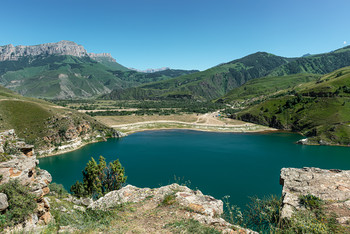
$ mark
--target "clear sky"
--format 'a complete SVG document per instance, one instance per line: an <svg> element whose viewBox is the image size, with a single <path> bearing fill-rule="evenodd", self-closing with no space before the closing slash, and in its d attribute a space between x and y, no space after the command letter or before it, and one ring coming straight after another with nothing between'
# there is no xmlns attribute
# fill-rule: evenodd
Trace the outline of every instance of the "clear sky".
<svg viewBox="0 0 350 234"><path fill-rule="evenodd" d="M70 40L82 45L90 52L109 52L117 61L125 66L141 69L165 67L203 70L223 62L227 62L258 51L266 51L280 56L293 57L300 56L307 53L318 53L327 52L344 46L346 41L350 42L350 0L344 0L21 0L1 0L0 17L0 45L10 44L19 45L32 45L63 40Z"/></svg>

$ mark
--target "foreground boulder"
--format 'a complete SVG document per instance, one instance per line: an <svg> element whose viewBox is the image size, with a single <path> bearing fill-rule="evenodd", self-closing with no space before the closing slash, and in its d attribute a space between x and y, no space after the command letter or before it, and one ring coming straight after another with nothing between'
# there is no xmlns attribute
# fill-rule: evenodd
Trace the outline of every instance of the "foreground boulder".
<svg viewBox="0 0 350 234"><path fill-rule="evenodd" d="M302 208L298 198L302 195L312 195L327 202L328 209L332 210L338 215L337 219L339 223L346 223L350 221L350 170L327 170L316 168L308 168L306 167L301 169L293 168L282 168L280 176L280 183L283 187L282 196L282 201L281 218L290 218L295 210L298 210Z"/></svg>
<svg viewBox="0 0 350 234"><path fill-rule="evenodd" d="M256 232L233 225L225 221L221 216L223 213L223 202L211 196L203 195L200 190L195 191L185 186L181 186L177 184L172 184L170 185L152 189L148 188L140 188L130 185L128 185L119 190L113 191L89 205L89 208L106 210L104 209L112 208L124 203L137 203L145 201L148 201L153 208L166 204L173 204L183 208L183 212L187 214L189 218L195 219L201 223L213 226L225 233L256 233Z"/></svg>

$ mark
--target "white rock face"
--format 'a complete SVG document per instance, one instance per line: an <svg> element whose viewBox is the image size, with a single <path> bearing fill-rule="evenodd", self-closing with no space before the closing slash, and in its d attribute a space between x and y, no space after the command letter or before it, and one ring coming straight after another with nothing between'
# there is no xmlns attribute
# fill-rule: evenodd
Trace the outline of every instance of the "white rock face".
<svg viewBox="0 0 350 234"><path fill-rule="evenodd" d="M197 190L197 191L192 190L185 186L181 186L177 184L170 184L172 185L165 186L158 188L153 189L147 188L140 188L130 185L128 185L119 190L113 191L89 205L89 208L96 209L106 209L112 207L114 207L119 204L130 202L134 203L143 201L147 198L151 199L158 203L164 200L165 196L170 194L174 194L176 202L178 202L180 206L188 207L189 208L197 213L213 217L216 216L220 216L223 212L223 202L214 198L213 196L203 195L201 191Z"/></svg>
<svg viewBox="0 0 350 234"><path fill-rule="evenodd" d="M167 195L173 195L177 204L181 207L188 208L188 217L197 220L202 223L218 227L220 227L223 233L238 233L257 234L257 232L237 226L233 227L237 230L234 232L232 229L233 225L227 222L220 217L223 212L223 202L210 196L204 195L199 190L195 191L185 186L181 186L177 184L173 184L154 189L146 188L140 188L130 185L128 185L119 190L113 191L89 205L88 208L95 209L106 209L117 206L116 205L129 202L134 203L145 201L151 202L153 207L156 207L160 205Z"/></svg>
<svg viewBox="0 0 350 234"><path fill-rule="evenodd" d="M6 210L9 205L8 202L7 195L3 193L0 193L0 211Z"/></svg>
<svg viewBox="0 0 350 234"><path fill-rule="evenodd" d="M11 44L3 46L0 46L0 61L4 61L8 60L15 61L22 57L27 56L50 55L54 54L61 55L70 55L79 57L88 56L88 54L82 45L79 45L71 41L66 41L65 40L55 43L47 43L38 45L28 46L24 46L20 45L15 47Z"/></svg>
<svg viewBox="0 0 350 234"><path fill-rule="evenodd" d="M280 176L280 184L283 185L282 196L282 203L281 218L287 218L291 217L294 211L300 209L299 198L300 195L312 195L329 202L334 202L336 206L345 206L349 204L350 194L350 170L326 170L318 168L304 168L300 169L296 168L282 168Z"/></svg>

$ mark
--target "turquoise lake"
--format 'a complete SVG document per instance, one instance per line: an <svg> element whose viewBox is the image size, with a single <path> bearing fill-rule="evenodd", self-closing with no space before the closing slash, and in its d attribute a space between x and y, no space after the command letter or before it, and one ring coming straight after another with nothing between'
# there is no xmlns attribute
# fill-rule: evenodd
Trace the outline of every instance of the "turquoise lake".
<svg viewBox="0 0 350 234"><path fill-rule="evenodd" d="M230 195L230 202L243 207L249 201L248 197L255 196L261 197L271 194L281 195L282 186L279 185L279 177L280 169L284 167L318 167L326 169L350 169L350 147L320 146L307 146L295 144L302 136L291 133L261 133L247 134L203 132L187 130L165 130L163 131L150 131L135 133L122 139L110 139L105 142L101 142L88 145L76 151L56 156L40 159L39 167L49 171L53 178L53 182L63 184L68 191L70 187L76 180L82 180L82 171L92 156L96 159L101 155L105 157L107 162L119 158L126 171L127 183L140 187L157 187L174 182L174 176L181 178L182 182L187 181L191 182L190 188L201 190L204 194L211 195L219 199L226 195Z"/></svg>

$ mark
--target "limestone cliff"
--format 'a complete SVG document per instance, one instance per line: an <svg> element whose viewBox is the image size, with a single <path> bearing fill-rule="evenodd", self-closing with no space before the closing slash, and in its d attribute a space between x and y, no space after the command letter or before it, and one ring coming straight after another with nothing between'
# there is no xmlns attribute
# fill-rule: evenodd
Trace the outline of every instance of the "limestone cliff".
<svg viewBox="0 0 350 234"><path fill-rule="evenodd" d="M97 61L98 61L102 58L106 59L110 62L116 62L116 60L112 57L110 53L88 53L83 46L76 43L72 41L63 40L55 43L48 43L36 45L28 46L19 45L14 47L12 44L0 46L0 61L17 61L19 58L27 56L52 55L69 55L78 57L82 57L87 56Z"/></svg>
<svg viewBox="0 0 350 234"><path fill-rule="evenodd" d="M31 228L35 227L38 224L48 224L51 218L49 201L43 196L49 193L48 185L52 180L51 175L46 171L38 168L39 161L37 159L32 145L28 145L17 138L14 130L10 130L0 133L0 154L2 157L0 163L0 174L1 176L0 185L7 183L11 180L18 180L23 185L29 187L30 192L35 195L36 199L37 207L34 214L29 217L26 222L20 225L20 227ZM2 211L8 209L3 207ZM6 155L6 158L3 156Z"/></svg>
<svg viewBox="0 0 350 234"><path fill-rule="evenodd" d="M110 53L88 53L88 56L93 59L97 61L100 61L101 58L107 59L110 62L116 62L116 60L112 57Z"/></svg>
<svg viewBox="0 0 350 234"><path fill-rule="evenodd" d="M27 56L50 55L54 54L59 55L70 55L79 57L88 56L87 52L82 45L79 45L74 42L70 41L63 40L56 43L47 43L38 45L28 46L24 46L20 45L15 47L11 44L3 46L0 46L0 61L4 61L8 60L15 61L22 57Z"/></svg>

